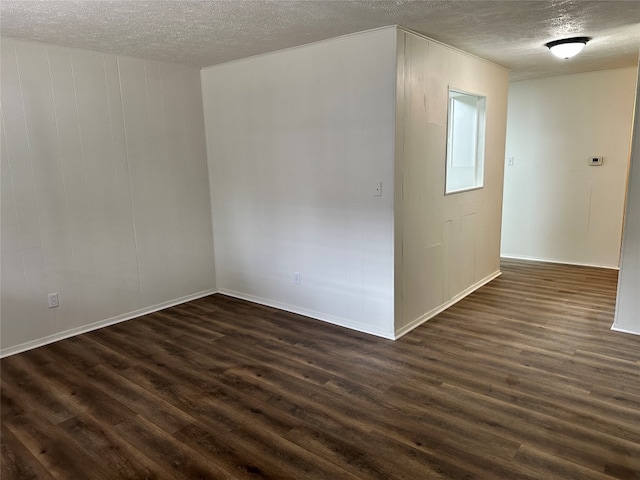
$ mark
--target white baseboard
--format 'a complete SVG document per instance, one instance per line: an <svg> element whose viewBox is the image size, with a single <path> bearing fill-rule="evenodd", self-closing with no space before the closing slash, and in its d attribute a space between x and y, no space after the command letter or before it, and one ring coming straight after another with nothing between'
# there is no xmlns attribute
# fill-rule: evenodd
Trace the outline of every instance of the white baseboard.
<svg viewBox="0 0 640 480"><path fill-rule="evenodd" d="M640 335L640 331L635 331L622 328L618 327L615 323L609 328L613 331L629 334L636 335Z"/></svg>
<svg viewBox="0 0 640 480"><path fill-rule="evenodd" d="M319 320L349 329L358 331L391 340L395 339L392 331L380 329L364 324L347 319L284 303L231 290L224 289L220 289L219 293L240 299L267 306Z"/></svg>
<svg viewBox="0 0 640 480"><path fill-rule="evenodd" d="M115 324L135 318L167 308L213 294L218 292L212 289L181 297L176 299L140 309L114 317L78 327L44 337L0 350L0 358L16 354L42 346L67 338Z"/></svg>
<svg viewBox="0 0 640 480"><path fill-rule="evenodd" d="M394 339L397 339L414 329L453 305L462 299L501 275L501 271L496 271L463 291L448 301L424 314L396 331Z"/></svg>
<svg viewBox="0 0 640 480"><path fill-rule="evenodd" d="M561 260L526 256L515 255L509 254L501 254L500 258L507 260L519 260L537 262L550 263L563 265L582 266L598 268L610 269L615 270L619 270L619 266L603 265L599 264L585 263L565 261Z"/></svg>

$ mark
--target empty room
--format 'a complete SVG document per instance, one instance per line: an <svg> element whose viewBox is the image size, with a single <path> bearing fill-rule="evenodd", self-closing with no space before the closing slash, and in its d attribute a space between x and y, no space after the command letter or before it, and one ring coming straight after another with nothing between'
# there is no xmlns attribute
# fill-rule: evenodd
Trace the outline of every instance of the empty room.
<svg viewBox="0 0 640 480"><path fill-rule="evenodd" d="M14 479L640 479L640 101L639 97L640 3L634 1L220 0L1 0L0 5L0 267L1 478Z"/></svg>

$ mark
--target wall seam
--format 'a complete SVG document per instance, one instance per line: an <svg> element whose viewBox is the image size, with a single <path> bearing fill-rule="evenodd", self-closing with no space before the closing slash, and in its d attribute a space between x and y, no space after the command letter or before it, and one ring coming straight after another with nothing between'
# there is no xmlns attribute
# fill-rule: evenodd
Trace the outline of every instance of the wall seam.
<svg viewBox="0 0 640 480"><path fill-rule="evenodd" d="M38 228L38 233L40 241L40 252L42 260L42 265L44 276L44 281L48 292L49 288L45 254L43 245L42 228L40 220L40 214L38 206L38 198L35 180L31 150L31 145L24 98L24 94L16 45L14 44L13 49L16 62L16 69L19 87L21 103L23 112L25 135L27 150L27 154L29 162L29 167L31 174L31 178L33 189L33 194L35 203L36 217ZM24 264L26 284L28 288L29 282L26 270L26 265ZM21 250L24 250L22 243L21 245Z"/></svg>
<svg viewBox="0 0 640 480"><path fill-rule="evenodd" d="M2 126L2 131L3 141L7 152L7 161L9 172L9 179L11 187L11 193L13 200L13 207L16 223L16 227L20 249L20 256L22 267L25 291L28 291L28 284L26 271L26 267L24 259L24 251L22 237L18 220L18 214L16 206L15 191L13 180L13 176L11 172L11 163L9 160L9 149L5 146L7 145L4 118L4 113L0 108L0 115Z"/></svg>
<svg viewBox="0 0 640 480"><path fill-rule="evenodd" d="M162 122L164 142L165 158L166 167L168 178L172 178L168 144L168 130L166 120L166 106L162 76L162 72L160 67L157 68L160 87L160 95L162 107ZM172 242L176 280L176 282L180 282L181 278L179 264L177 257L178 252L176 234L176 221L174 213L174 203L175 195L173 182L169 182L169 188L170 210L169 215L171 219L171 227L173 231L173 242ZM185 289L185 285L178 285L178 291L181 292Z"/></svg>
<svg viewBox="0 0 640 480"><path fill-rule="evenodd" d="M52 97L54 118L56 129L56 134L58 146L58 152L60 165L60 169L63 187L65 199L65 209L67 217L67 228L69 236L69 240L73 265L76 298L78 309L80 305L80 293L78 288L79 284L77 272L77 267L76 248L75 248L72 234L69 210L69 204L67 184L64 171L62 159L62 151L57 106L50 60L49 50L47 47L47 60Z"/></svg>
<svg viewBox="0 0 640 480"><path fill-rule="evenodd" d="M80 146L82 169L82 173L85 189L85 199L87 206L89 232L91 239L91 250L93 262L93 271L96 284L98 291L101 291L99 275L97 271L97 265L95 251L95 244L92 220L91 204L88 196L86 193L89 187L87 179L85 154L82 136L82 129L80 119L77 92L77 88L75 71L73 65L73 56L70 52L70 62L75 104L76 118L78 126L78 131ZM99 304L102 305L103 299L99 300Z"/></svg>
<svg viewBox="0 0 640 480"><path fill-rule="evenodd" d="M137 231L136 212L135 210L131 174L129 149L127 138L126 118L122 90L122 81L120 65L120 57L116 57L116 65L118 77L118 82L123 123L124 143L126 160L125 164L127 168L127 176L131 201L133 226L134 232L134 240L136 251L136 262L138 282L138 286L140 305L144 307L144 298L142 288L140 266L139 243Z"/></svg>
<svg viewBox="0 0 640 480"><path fill-rule="evenodd" d="M106 63L106 55L101 55L105 85L105 93L107 104L107 111L109 119L109 132L111 143L111 156L113 169L115 177L115 181L116 195L118 199L117 206L121 240L120 245L122 249L122 257L124 261L124 270L126 275L127 256L125 242L125 234L123 226L123 214L120 202L121 198L120 189L120 185L118 179L118 172L115 147L115 139L113 125L113 118L111 110L111 101L109 93L109 86ZM126 283L128 288L128 277L125 283Z"/></svg>

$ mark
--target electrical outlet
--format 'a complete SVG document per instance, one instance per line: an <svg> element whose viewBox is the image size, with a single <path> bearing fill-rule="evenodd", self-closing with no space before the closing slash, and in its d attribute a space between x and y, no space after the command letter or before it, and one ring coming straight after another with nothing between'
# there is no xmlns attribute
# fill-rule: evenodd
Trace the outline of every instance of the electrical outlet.
<svg viewBox="0 0 640 480"><path fill-rule="evenodd" d="M300 273L298 272L294 272L293 276L293 280L294 284L300 284Z"/></svg>
<svg viewBox="0 0 640 480"><path fill-rule="evenodd" d="M58 293L50 293L52 294L48 294L48 307L50 308L54 308L59 306L59 304Z"/></svg>

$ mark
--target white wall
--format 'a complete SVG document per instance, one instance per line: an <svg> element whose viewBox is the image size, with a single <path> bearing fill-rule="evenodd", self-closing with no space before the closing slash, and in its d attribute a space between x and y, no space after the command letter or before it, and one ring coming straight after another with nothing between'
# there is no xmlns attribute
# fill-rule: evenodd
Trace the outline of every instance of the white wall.
<svg viewBox="0 0 640 480"><path fill-rule="evenodd" d="M626 176L628 164L629 139L634 101L636 73L635 68L617 69L510 83L506 157L514 157L514 166L506 166L505 175L502 248L503 256L618 268ZM604 156L604 165L597 167L587 165L590 156Z"/></svg>
<svg viewBox="0 0 640 480"><path fill-rule="evenodd" d="M2 181L1 254L1 354L5 355L146 312L212 291L215 287L211 220L199 71L180 66L3 38L1 48ZM58 292L60 307L48 309L47 293Z"/></svg>
<svg viewBox="0 0 640 480"><path fill-rule="evenodd" d="M217 284L220 292L275 306L378 335L393 337L393 184L395 65L396 28L386 28L202 69L202 80L208 153L212 191ZM383 196L374 196L374 182L383 182ZM300 284L293 284L294 272L300 272Z"/></svg>
<svg viewBox="0 0 640 480"><path fill-rule="evenodd" d="M623 243L620 270L618 282L618 292L614 324L612 328L619 331L623 331L640 335L640 69L638 71L635 108L634 131L632 139L631 162L627 196L623 236Z"/></svg>
<svg viewBox="0 0 640 480"><path fill-rule="evenodd" d="M501 67L414 34L400 30L398 56L395 222L396 281L395 286L396 305L395 322L396 335L402 335L493 278L499 274L500 233L508 71ZM447 131L448 87L486 97L486 128L484 188L444 196Z"/></svg>

